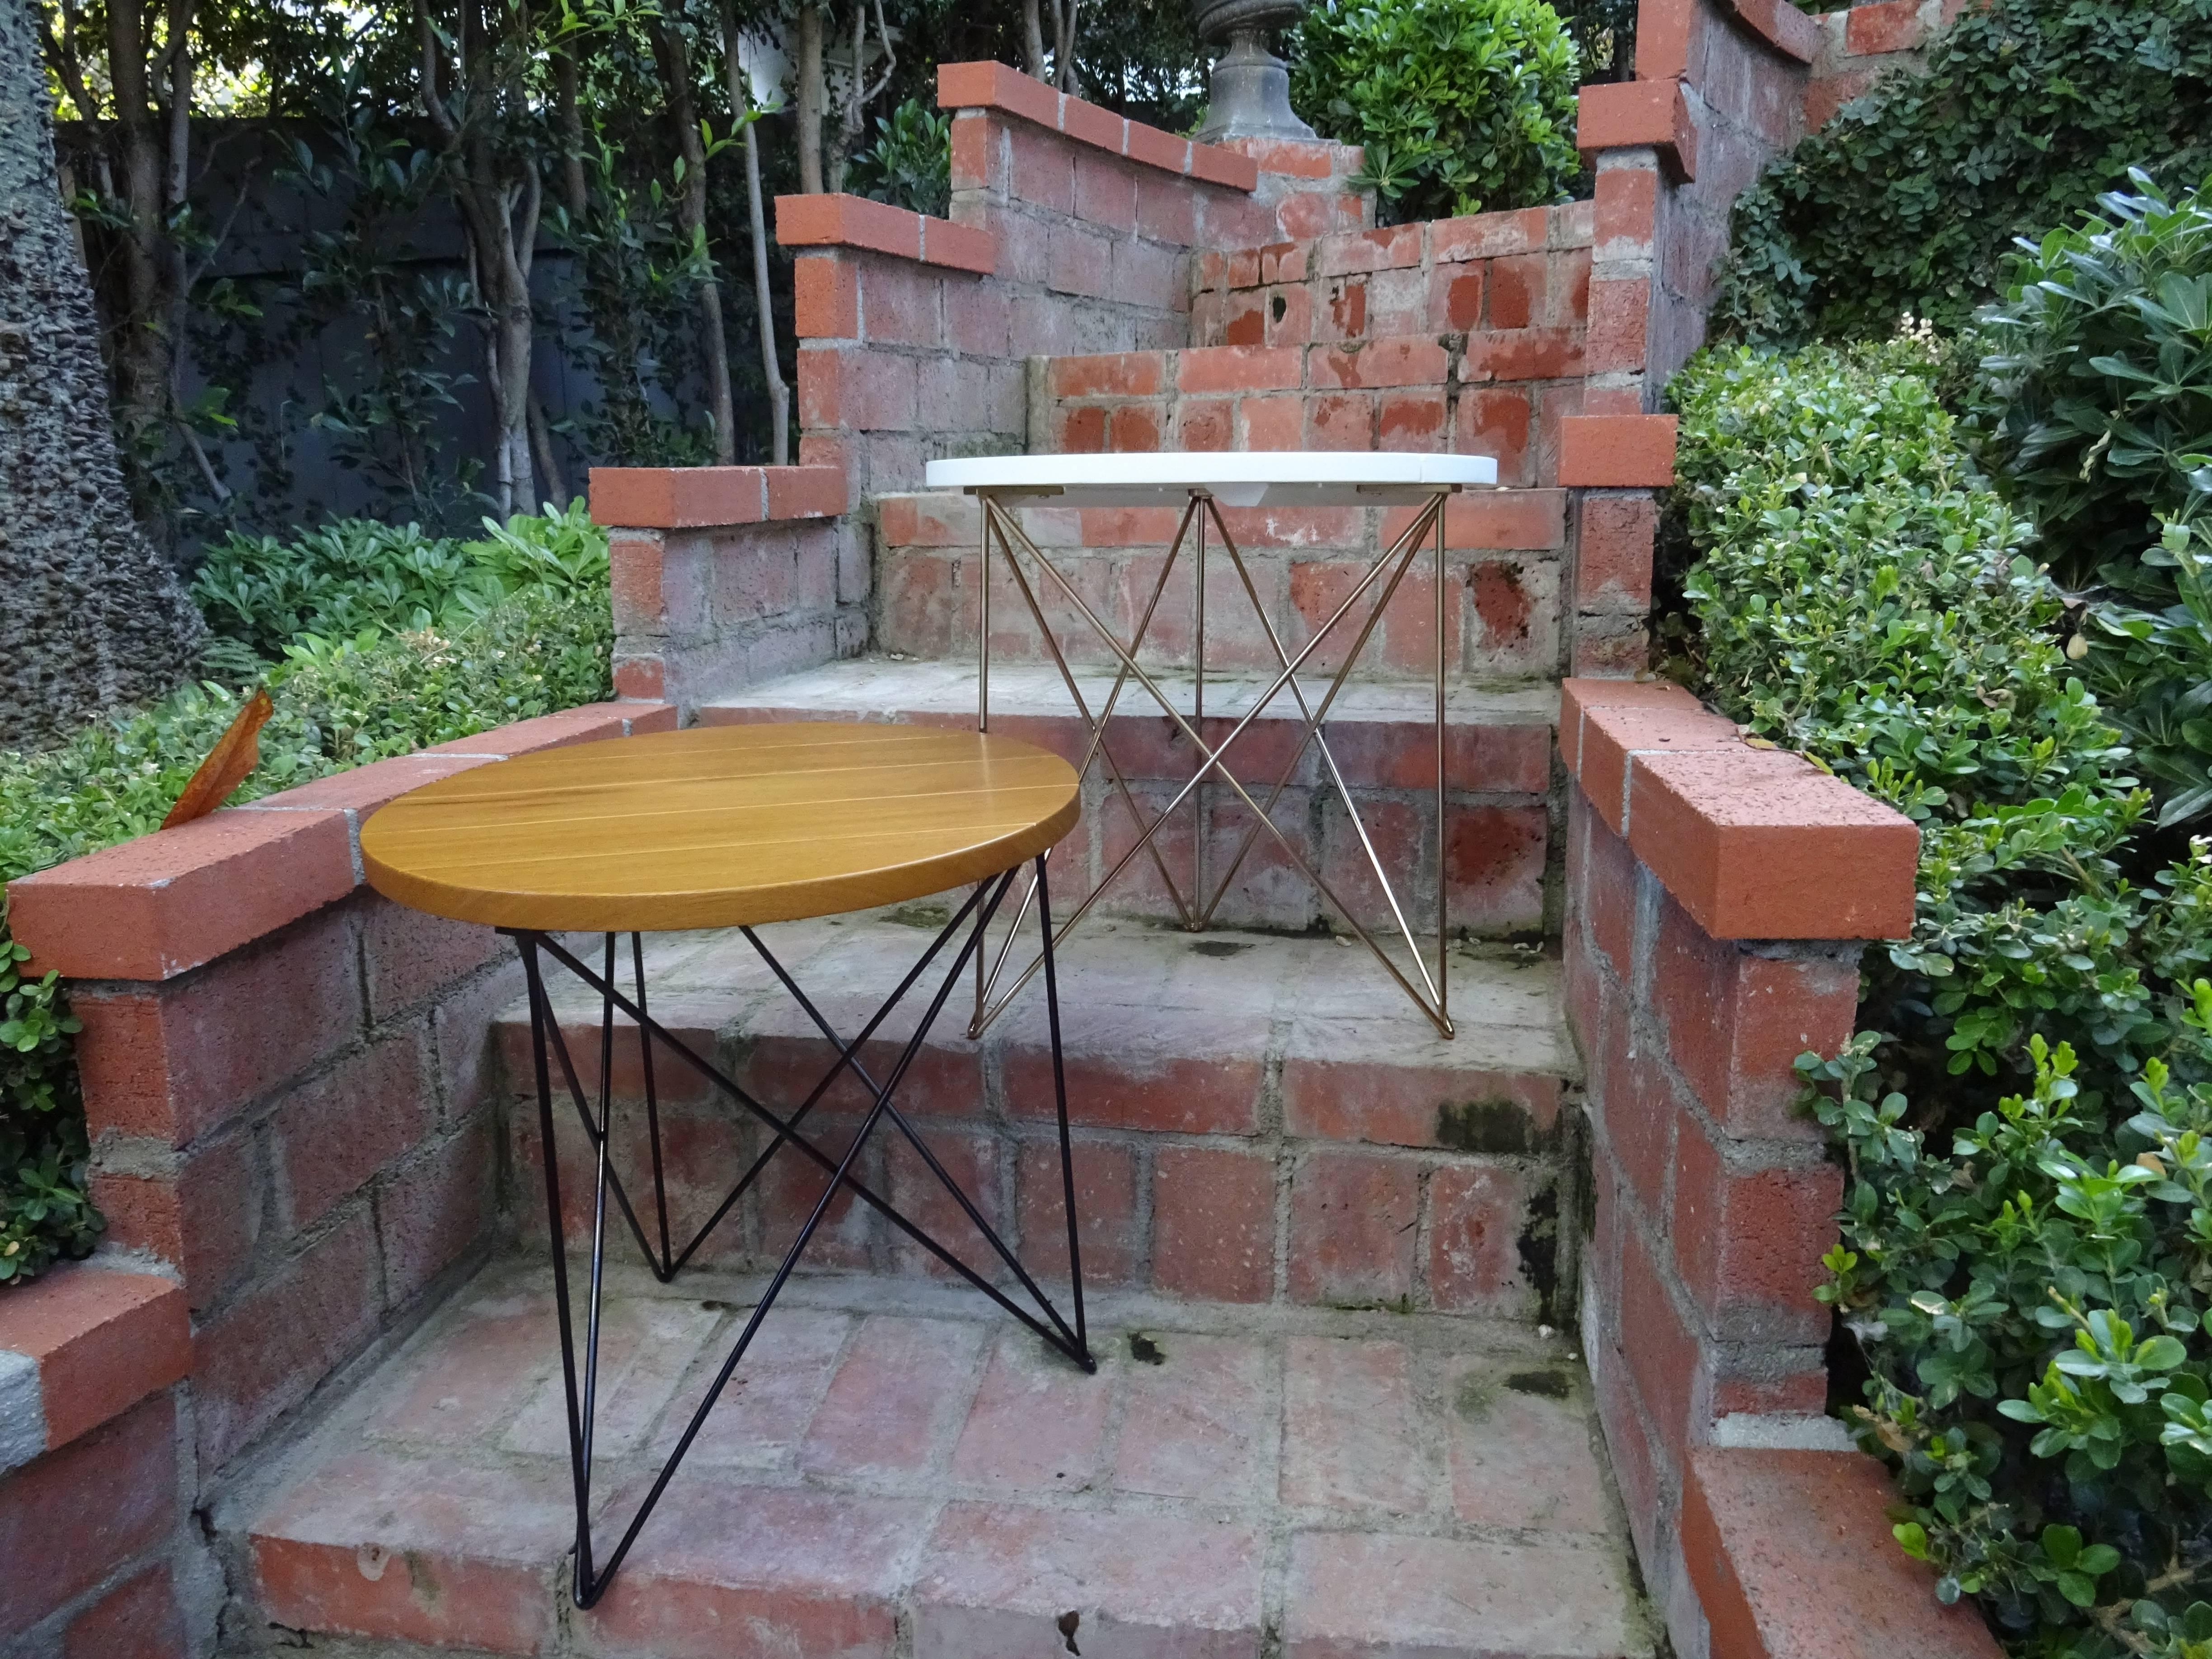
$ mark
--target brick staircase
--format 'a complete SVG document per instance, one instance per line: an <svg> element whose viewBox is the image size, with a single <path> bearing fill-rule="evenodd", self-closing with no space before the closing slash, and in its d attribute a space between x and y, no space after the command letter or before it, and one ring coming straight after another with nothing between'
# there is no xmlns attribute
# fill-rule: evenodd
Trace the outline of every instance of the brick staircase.
<svg viewBox="0 0 2212 1659"><path fill-rule="evenodd" d="M1567 663L1622 648L1590 616L1640 602L1574 589L1577 530L1598 550L1608 521L1560 485L1563 422L1601 401L1606 341L1589 339L1594 227L1589 204L1376 233L1338 220L1301 242L1189 258L1185 289L1085 290L1066 240L1114 232L1116 261L1194 242L1174 216L1082 227L1104 162L1074 150L1064 204L1021 155L1080 145L1073 100L1005 118L954 160L960 178L1001 177L992 145L1012 144L1014 192L970 214L991 250L836 198L809 206L799 276L805 458L843 465L860 509L842 526L766 523L750 542L690 527L782 519L750 474L703 475L617 536L617 682L671 697L697 723L831 719L972 725L981 572L975 502L912 489L920 450L1106 448L1419 447L1496 453L1510 489L1457 498L1445 519L1445 814L1435 800L1434 568L1417 558L1328 722L1328 744L1419 938L1434 940L1438 878L1452 924L1447 1041L1264 836L1250 848L1206 933L1187 933L1152 862L1133 861L1063 951L1060 984L1096 1376L1080 1375L861 1206L841 1201L606 1599L586 1613L568 1601L568 1476L533 1112L510 1097L504 1184L515 1247L457 1293L218 1522L247 1600L240 1645L334 1641L364 1656L458 1647L499 1652L788 1659L1621 1659L1655 1650L1576 1326L1584 1215L1579 1062L1566 1033L1559 951L1558 678ZM690 1272L665 1288L628 1261L616 1271L601 1383L600 1504L626 1516L820 1189L810 1167L785 1159L722 1221ZM904 1097L934 1152L1048 1287L1067 1272L1043 1010L1034 985L971 1039L963 993L927 1039ZM654 1014L766 1099L803 1096L833 1053L738 935L654 939ZM1272 630L1297 651L1410 519L1407 509L1224 510ZM1273 821L1370 929L1388 915L1361 842L1282 695L1227 753L1255 791L1291 769ZM945 912L926 904L769 930L769 943L836 1024L874 1007ZM1174 513L1032 509L1025 530L1123 636L1157 580ZM1003 570L993 586L991 727L1081 760L1088 733L1051 654ZM688 1234L763 1144L753 1126L659 1066L672 1226ZM1273 651L1218 541L1206 564L1206 740L1221 743L1273 676ZM1191 773L1190 742L1137 684L1124 690L1107 738L1139 810L1158 813ZM1103 768L1090 769L1083 820L1052 859L1057 914L1097 890L1139 832ZM1253 824L1250 810L1217 781L1172 817L1156 844L1186 893L1196 863L1218 882ZM969 1225L908 1150L880 1137L862 1154L862 1176L950 1243ZM1194 562L1185 554L1143 655L1170 702L1191 714ZM1113 653L1048 592L1047 617L1092 709L1113 683ZM615 1046L619 1164L647 1167L636 1042ZM830 1151L850 1143L864 1099L841 1084L812 1119ZM598 1006L554 992L592 1086ZM1343 157L1318 147L1313 191L1267 210L1282 225L1338 187ZM520 999L495 1023L510 1086L531 1073ZM1147 201L1133 137L1101 133L1115 178ZM559 1144L567 1202L588 1204L586 1147ZM1259 230L1257 203L1199 194L1205 215ZM1340 629L1301 672L1314 696L1352 635Z"/></svg>

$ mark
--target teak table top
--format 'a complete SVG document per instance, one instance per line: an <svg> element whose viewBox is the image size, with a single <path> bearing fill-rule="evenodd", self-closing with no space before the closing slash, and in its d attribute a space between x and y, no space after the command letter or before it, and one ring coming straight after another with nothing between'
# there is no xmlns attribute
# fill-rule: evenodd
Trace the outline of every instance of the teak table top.
<svg viewBox="0 0 2212 1659"><path fill-rule="evenodd" d="M1078 817L1078 777L1064 759L1017 739L954 730L835 721L702 727L568 746L479 767L415 789L373 814L361 833L368 881L392 900L442 917L527 930L649 931L755 924L835 914L927 896L1001 872L1059 841Z"/></svg>

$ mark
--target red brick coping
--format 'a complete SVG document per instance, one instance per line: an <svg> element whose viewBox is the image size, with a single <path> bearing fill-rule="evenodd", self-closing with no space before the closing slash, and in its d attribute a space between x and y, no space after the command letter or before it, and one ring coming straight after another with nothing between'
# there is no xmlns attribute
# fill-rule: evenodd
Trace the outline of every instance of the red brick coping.
<svg viewBox="0 0 2212 1659"><path fill-rule="evenodd" d="M597 703L518 722L413 755L375 763L89 854L13 882L7 890L10 931L33 952L27 968L35 975L58 969L64 978L161 982L184 974L350 894L359 884L358 836L361 820L379 805L434 778L476 764L550 747L675 726L677 712L671 704Z"/></svg>
<svg viewBox="0 0 2212 1659"><path fill-rule="evenodd" d="M115 1272L85 1265L62 1267L28 1285L0 1290L0 1472L13 1468L89 1433L148 1396L181 1379L190 1369L190 1340L185 1295L174 1281L155 1274Z"/></svg>
<svg viewBox="0 0 2212 1659"><path fill-rule="evenodd" d="M1905 1556L1890 1540L1888 1510L1895 1492L1879 1462L1855 1452L1703 1448L1692 1452L1684 1492L1681 1531L1684 1558L1710 1625L1711 1659L1858 1659L1869 1656L1913 1656L1915 1659L1998 1659L1998 1646L1970 1603L1943 1607L1935 1598L1931 1571Z"/></svg>
<svg viewBox="0 0 2212 1659"><path fill-rule="evenodd" d="M1599 814L1707 933L1716 939L1854 939L1905 937L1913 923L1918 831L1910 820L1795 754L1748 744L1732 723L1705 711L1688 692L1668 683L1570 679L1563 683L1559 738L1562 759Z"/></svg>
<svg viewBox="0 0 2212 1659"><path fill-rule="evenodd" d="M652 529L699 528L839 515L846 509L847 482L843 469L835 464L792 466L593 467L589 473L589 509L593 521L600 526Z"/></svg>
<svg viewBox="0 0 2212 1659"><path fill-rule="evenodd" d="M776 198L775 232L779 244L785 246L848 246L981 275L989 275L997 267L998 240L987 231L848 194L782 195Z"/></svg>
<svg viewBox="0 0 2212 1659"><path fill-rule="evenodd" d="M1579 94L1577 143L1584 155L1616 148L1653 147L1677 177L1686 181L1697 176L1697 131L1680 79L1639 79L1629 82L1593 84L1583 87Z"/></svg>
<svg viewBox="0 0 2212 1659"><path fill-rule="evenodd" d="M1249 191L1257 190L1260 168L1255 158L1232 149L1179 137L1063 93L994 60L940 64L938 70L938 105L947 109L991 108L1023 118L1073 140L1142 164L1207 183Z"/></svg>

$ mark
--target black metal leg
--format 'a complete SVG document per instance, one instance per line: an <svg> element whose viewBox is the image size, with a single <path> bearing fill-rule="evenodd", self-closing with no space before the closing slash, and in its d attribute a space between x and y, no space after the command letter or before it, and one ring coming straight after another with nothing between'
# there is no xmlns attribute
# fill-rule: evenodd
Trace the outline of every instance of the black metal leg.
<svg viewBox="0 0 2212 1659"><path fill-rule="evenodd" d="M1040 857L1037 883L1046 945L1046 988L1069 1243L1074 1324L1070 1326L899 1109L894 1098L972 955L980 957L988 926L1013 880L1014 871L980 885L857 1036L845 1042L750 928L745 935L838 1054L821 1079L787 1119L769 1108L653 1020L647 1009L641 940L633 934L634 1000L616 985L616 936L607 935L603 969L597 973L546 933L512 930L525 966L532 1014L533 1055L577 1521L574 1601L592 1607L624 1559L842 1188L854 1194L1087 1372L1097 1369L1087 1343L1049 910ZM589 1517L608 1199L612 1194L656 1277L665 1281L679 1271L779 1151L787 1146L828 1174L825 1186L674 1448L604 1566L596 1565ZM672 1253L652 1048L660 1042L774 1131L773 1139L681 1253ZM855 1173L858 1158L878 1124L887 1119L900 1131L1030 1296L1044 1320L1018 1304L869 1188ZM594 1204L584 1352L579 1366L555 1139L552 1063L556 1058L595 1158ZM656 1252L613 1167L612 1023L617 1012L635 1021L640 1032L659 1247ZM544 985L540 953L558 962L601 998L600 1085L595 1114L588 1103ZM861 1048L954 938L962 941L915 1030L880 1084L859 1057ZM848 1070L871 1094L869 1111L850 1146L834 1160L799 1129L838 1076Z"/></svg>

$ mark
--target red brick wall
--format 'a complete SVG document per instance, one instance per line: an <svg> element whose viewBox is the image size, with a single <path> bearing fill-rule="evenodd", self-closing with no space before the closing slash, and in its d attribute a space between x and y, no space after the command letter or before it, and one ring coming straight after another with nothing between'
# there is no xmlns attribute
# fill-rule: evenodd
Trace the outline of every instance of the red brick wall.
<svg viewBox="0 0 2212 1659"><path fill-rule="evenodd" d="M36 874L9 885L10 925L39 969L57 968L69 981L93 1154L92 1194L108 1218L107 1245L161 1264L180 1280L191 1310L191 1386L198 1479L211 1481L343 1364L416 1308L426 1290L483 1241L494 1218L494 1103L482 1086L490 1015L515 993L508 952L489 930L439 921L392 904L359 884L359 822L379 805L433 777L531 749L674 725L672 707L603 704L541 718L313 783ZM239 938L237 895L252 895L250 935Z"/></svg>
<svg viewBox="0 0 2212 1659"><path fill-rule="evenodd" d="M610 527L616 688L622 696L671 701L687 713L701 698L858 653L865 647L870 574L862 530L847 513L848 482L837 465L779 467L592 470L591 507L596 522Z"/></svg>
<svg viewBox="0 0 2212 1659"><path fill-rule="evenodd" d="M1964 9L1970 0L1863 0L1860 3L1822 15L1823 40L1803 94L1803 129L1810 133L1825 126L1844 104L1867 92L1885 73L1917 73L1923 65L1926 46Z"/></svg>
<svg viewBox="0 0 2212 1659"><path fill-rule="evenodd" d="M1900 935L1911 926L1917 835L1909 822L1795 756L1745 746L1733 726L1664 683L1569 681L1562 701L1560 747L1570 776L1565 939L1569 1021L1586 1066L1594 1222L1583 1256L1583 1329L1606 1433L1647 1578L1683 1652L1705 1652L1704 1613L1684 1569L1679 1523L1688 1459L1703 1446L1839 1446L1841 1430L1826 1417L1827 1311L1814 1299L1843 1185L1816 1124L1800 1112L1794 1059L1808 1048L1832 1054L1855 1028L1862 939Z"/></svg>
<svg viewBox="0 0 2212 1659"><path fill-rule="evenodd" d="M609 703L544 717L331 777L13 882L6 895L14 936L69 981L92 1149L92 1191L109 1224L98 1256L0 1297L0 1632L70 1659L210 1651L222 1583L191 1515L218 1499L331 1376L404 1330L489 1243L497 1224L498 1094L490 1083L492 1019L520 991L504 944L487 930L441 921L389 903L359 882L360 821L405 789L494 758L675 724L670 704Z"/></svg>

